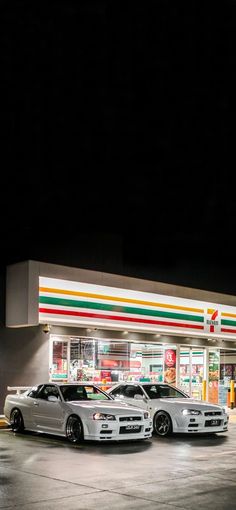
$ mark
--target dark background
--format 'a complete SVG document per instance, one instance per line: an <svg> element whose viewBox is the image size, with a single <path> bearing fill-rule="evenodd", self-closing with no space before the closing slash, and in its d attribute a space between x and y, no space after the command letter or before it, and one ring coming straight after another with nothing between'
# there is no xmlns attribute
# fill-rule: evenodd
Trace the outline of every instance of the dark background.
<svg viewBox="0 0 236 510"><path fill-rule="evenodd" d="M235 171L236 2L180 2L164 0L143 2L89 1L68 1L33 2L8 0L0 2L1 64L1 182L0 201L1 267L21 260L32 259L128 275L227 293L236 294L235 248L234 243L236 228Z"/></svg>

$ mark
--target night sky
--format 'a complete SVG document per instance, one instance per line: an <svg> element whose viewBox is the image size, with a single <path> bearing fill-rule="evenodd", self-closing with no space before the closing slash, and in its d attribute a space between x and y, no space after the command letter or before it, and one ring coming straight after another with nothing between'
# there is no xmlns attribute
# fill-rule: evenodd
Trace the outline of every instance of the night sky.
<svg viewBox="0 0 236 510"><path fill-rule="evenodd" d="M236 3L227 1L221 3L161 1L136 2L96 1L13 1L0 2L1 74L1 179L0 204L1 266L22 260L32 259L123 274L227 293L236 294L236 270L234 241L236 230L235 153L236 27Z"/></svg>

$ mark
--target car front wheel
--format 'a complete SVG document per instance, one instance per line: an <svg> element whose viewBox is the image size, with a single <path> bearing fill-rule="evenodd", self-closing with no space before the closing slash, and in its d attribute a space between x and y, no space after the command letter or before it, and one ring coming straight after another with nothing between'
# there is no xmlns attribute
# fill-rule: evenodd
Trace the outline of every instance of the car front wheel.
<svg viewBox="0 0 236 510"><path fill-rule="evenodd" d="M22 414L20 410L19 409L15 409L11 412L10 421L10 425L13 432L23 432L24 428L24 422Z"/></svg>
<svg viewBox="0 0 236 510"><path fill-rule="evenodd" d="M171 434L172 430L172 424L170 416L164 411L158 411L154 417L154 421L153 426L155 433L160 436L166 436Z"/></svg>
<svg viewBox="0 0 236 510"><path fill-rule="evenodd" d="M75 416L70 416L68 419L66 426L66 436L69 441L73 443L78 443L82 441L83 441L83 426L81 421L79 417Z"/></svg>

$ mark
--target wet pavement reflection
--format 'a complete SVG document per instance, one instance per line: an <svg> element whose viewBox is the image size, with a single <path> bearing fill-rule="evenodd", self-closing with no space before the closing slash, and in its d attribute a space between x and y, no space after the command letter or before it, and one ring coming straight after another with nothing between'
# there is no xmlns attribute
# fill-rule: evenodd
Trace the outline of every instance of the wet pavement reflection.
<svg viewBox="0 0 236 510"><path fill-rule="evenodd" d="M228 433L207 436L201 435L176 435L166 438L159 438L155 436L150 440L115 443L103 443L85 442L79 445L72 445L65 439L47 435L38 435L34 433L14 434L9 429L0 431L0 509L54 510L54 508L90 510L99 508L112 510L149 509L167 510L176 509L203 509L226 510L236 509L236 423L230 423Z"/></svg>

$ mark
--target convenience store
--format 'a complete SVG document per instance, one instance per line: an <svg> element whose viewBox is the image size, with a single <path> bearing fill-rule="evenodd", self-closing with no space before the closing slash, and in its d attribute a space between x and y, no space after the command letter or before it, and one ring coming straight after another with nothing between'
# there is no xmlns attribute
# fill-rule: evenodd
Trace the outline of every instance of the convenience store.
<svg viewBox="0 0 236 510"><path fill-rule="evenodd" d="M200 399L203 395L203 381L206 381L206 400L226 404L230 381L236 378L236 297L157 282L34 261L26 261L8 266L6 289L6 330L11 331L11 338L22 347L17 352L17 363L10 348L4 355L9 364L14 363L11 371L4 367L3 387L10 386L39 384L43 380L62 381L92 380L106 387L120 380L147 380L168 382L177 386L190 395ZM27 346L31 347L32 367L28 356ZM24 357L27 351L27 363Z"/></svg>

